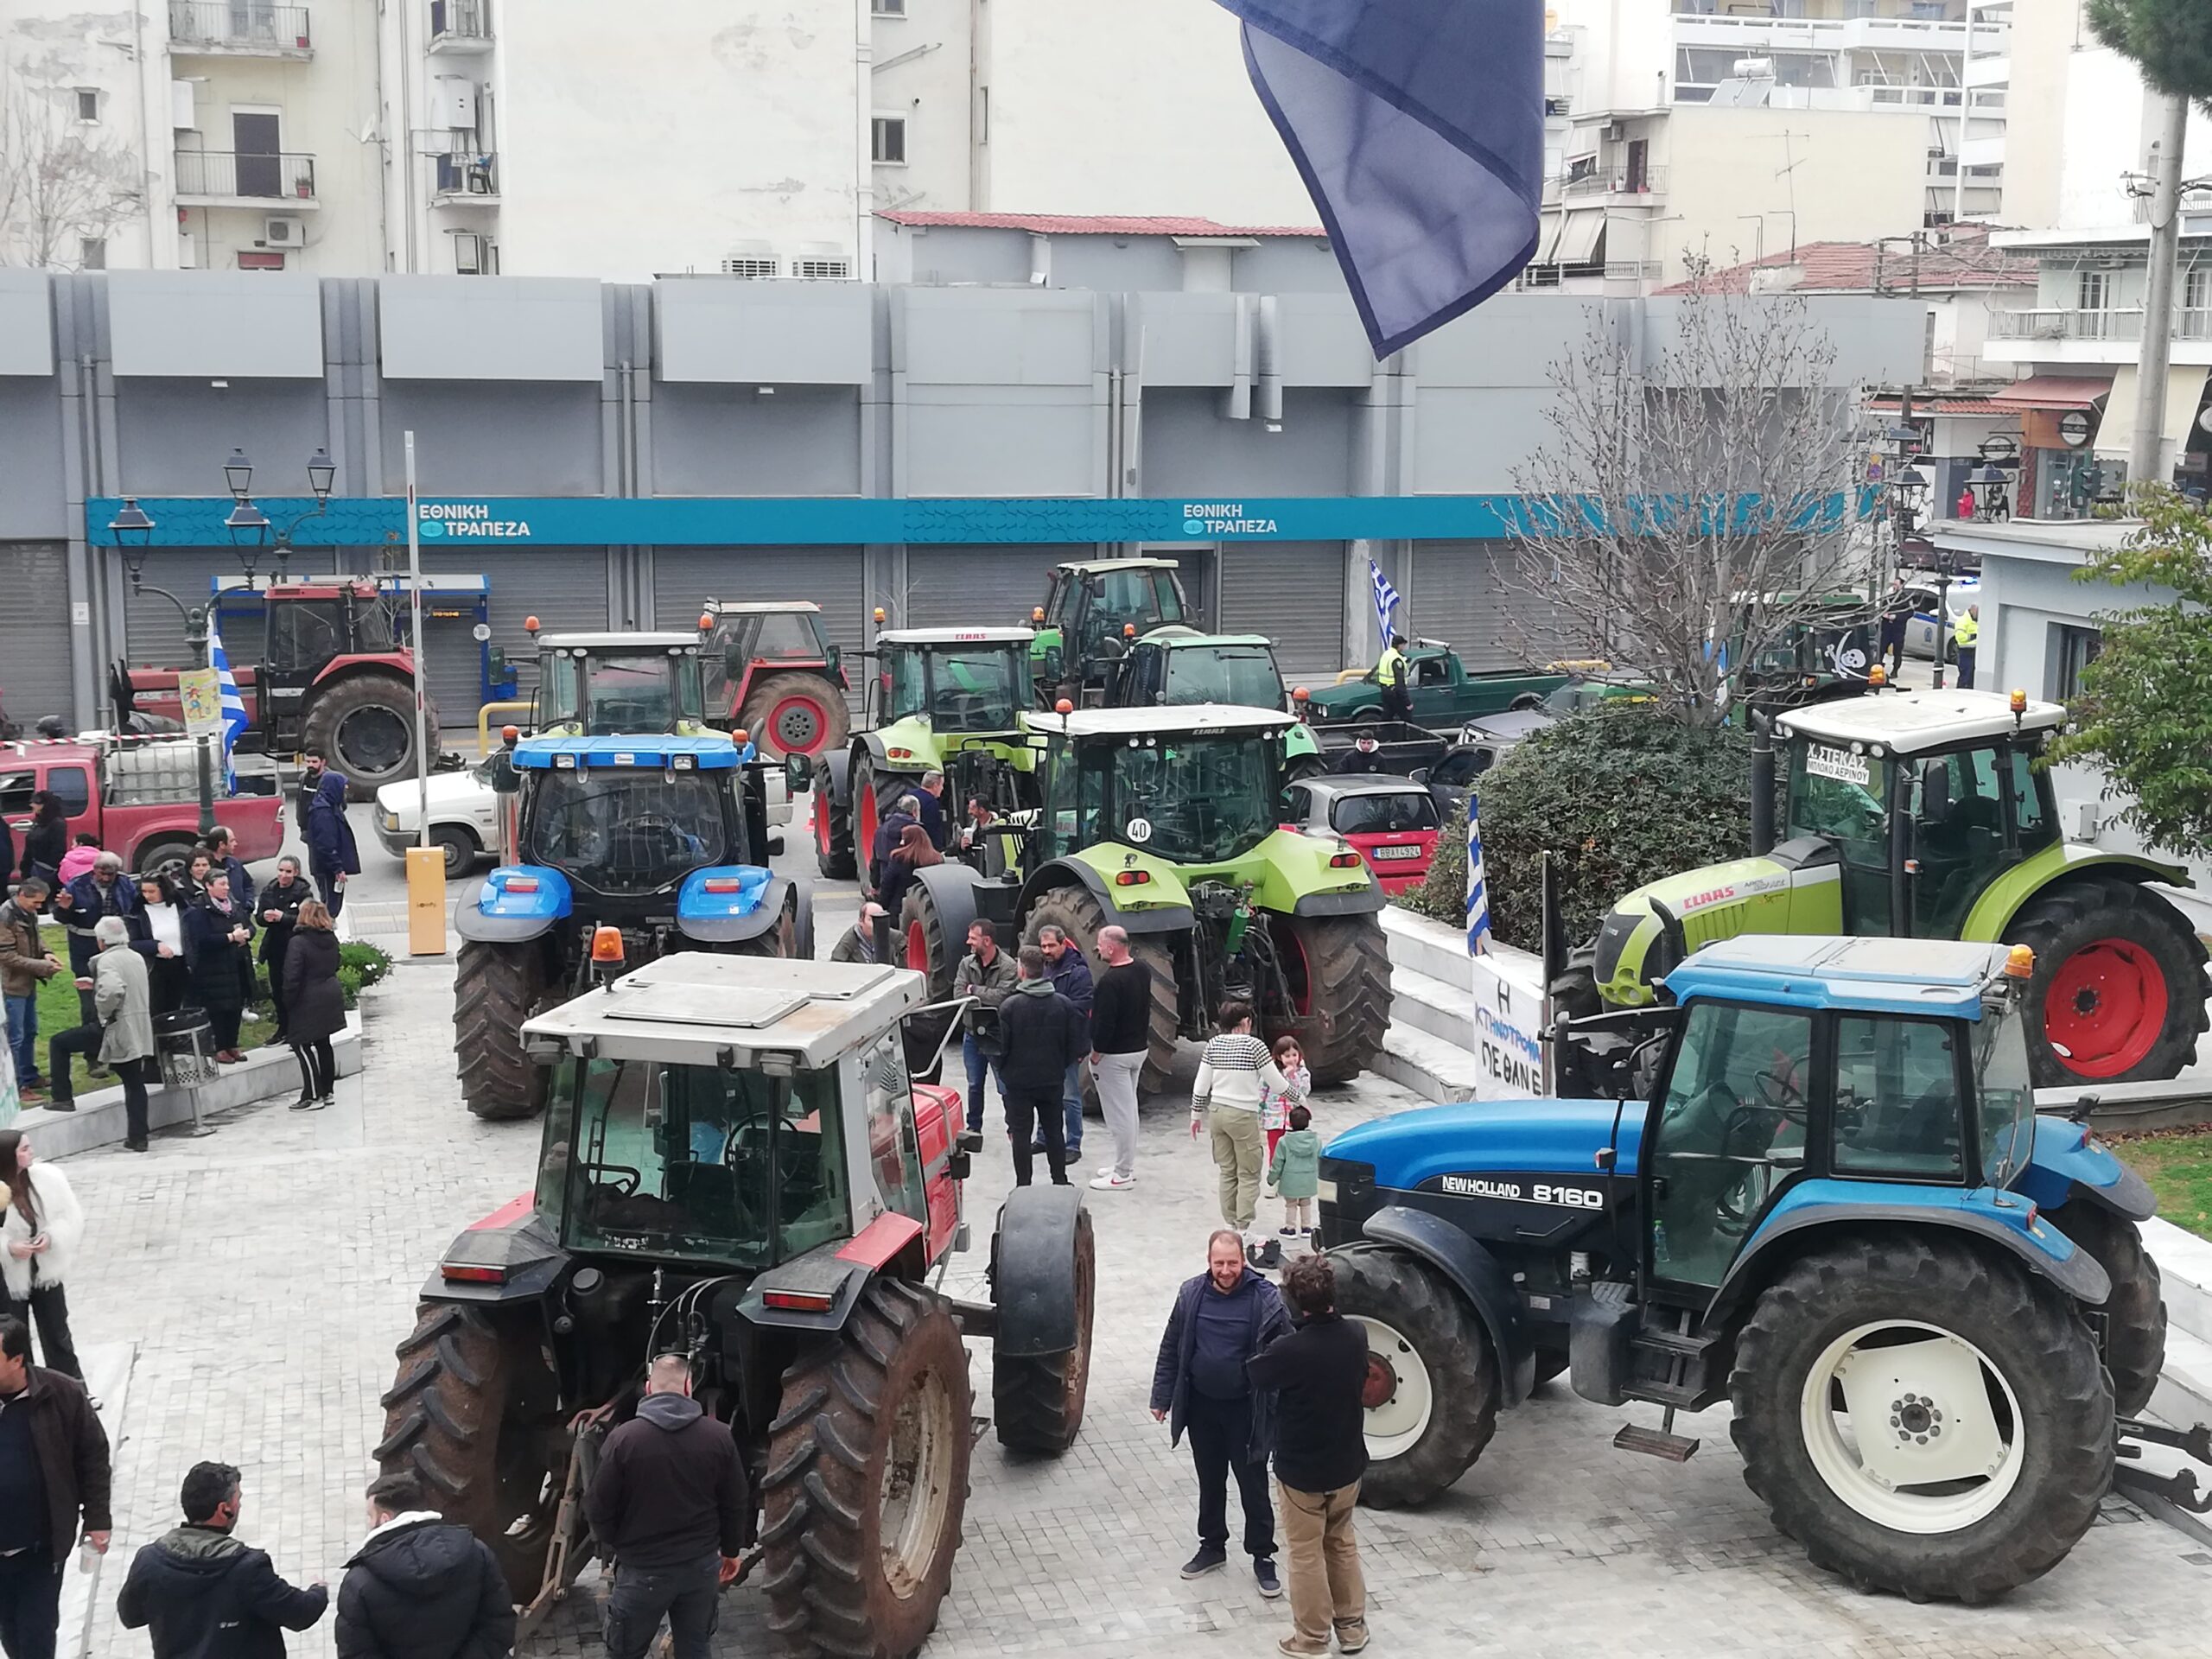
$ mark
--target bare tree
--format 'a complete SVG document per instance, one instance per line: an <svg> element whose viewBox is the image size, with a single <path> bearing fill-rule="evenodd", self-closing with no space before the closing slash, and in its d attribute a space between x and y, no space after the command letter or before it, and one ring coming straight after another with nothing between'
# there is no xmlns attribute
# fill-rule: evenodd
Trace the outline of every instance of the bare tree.
<svg viewBox="0 0 2212 1659"><path fill-rule="evenodd" d="M0 81L0 263L66 270L78 268L85 242L105 239L137 210L143 188L142 169L125 146L109 139L88 137L42 93L11 74Z"/></svg>
<svg viewBox="0 0 2212 1659"><path fill-rule="evenodd" d="M1793 642L1804 624L1834 613L1821 600L1842 589L1868 592L1876 543L1859 511L1866 496L1855 426L1857 389L1834 384L1834 346L1797 297L1721 293L1700 272L1673 311L1654 307L1647 326L1662 334L1642 364L1627 360L1626 344L1602 311L1584 341L1550 368L1549 435L1513 476L1526 505L1503 561L1538 602L1533 655L1596 658L1654 686L1660 699L1688 722L1709 725L1725 718L1734 671Z"/></svg>

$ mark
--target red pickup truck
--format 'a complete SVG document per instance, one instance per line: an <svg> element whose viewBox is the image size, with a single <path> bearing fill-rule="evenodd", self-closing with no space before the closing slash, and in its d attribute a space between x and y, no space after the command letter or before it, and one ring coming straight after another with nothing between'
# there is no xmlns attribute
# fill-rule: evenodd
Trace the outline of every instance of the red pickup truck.
<svg viewBox="0 0 2212 1659"><path fill-rule="evenodd" d="M42 740L0 743L0 815L14 832L19 851L31 817L33 795L51 789L64 803L71 836L87 831L99 837L102 849L119 854L130 871L150 869L188 856L198 838L199 813L194 746L184 738L118 738L87 740ZM218 795L214 817L237 838L237 855L248 865L276 857L283 841L283 802L276 794Z"/></svg>

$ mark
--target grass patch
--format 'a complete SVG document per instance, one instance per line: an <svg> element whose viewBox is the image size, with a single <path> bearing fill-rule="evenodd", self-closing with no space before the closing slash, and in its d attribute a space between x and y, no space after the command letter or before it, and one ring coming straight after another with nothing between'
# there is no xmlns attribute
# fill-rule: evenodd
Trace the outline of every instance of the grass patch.
<svg viewBox="0 0 2212 1659"><path fill-rule="evenodd" d="M69 970L66 935L58 927L42 927L41 935L63 971L41 982L36 994L40 1032L35 1045L41 1073L50 1083L53 1076L48 1051L51 1039L80 1024L79 995ZM239 1047L245 1052L266 1046L274 1029L273 1020L263 1018L249 1010L241 1025ZM72 1091L78 1095L110 1085L113 1079L93 1079L84 1056L73 1059Z"/></svg>
<svg viewBox="0 0 2212 1659"><path fill-rule="evenodd" d="M2212 1238L2212 1130L2200 1129L2156 1131L2113 1142L2114 1153L2152 1186L2158 1200L2159 1216L2169 1223L2208 1238Z"/></svg>

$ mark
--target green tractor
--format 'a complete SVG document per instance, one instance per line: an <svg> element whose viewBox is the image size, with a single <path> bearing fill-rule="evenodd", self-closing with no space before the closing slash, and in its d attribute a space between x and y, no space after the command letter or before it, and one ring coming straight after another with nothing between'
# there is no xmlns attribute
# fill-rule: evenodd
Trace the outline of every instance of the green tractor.
<svg viewBox="0 0 2212 1659"><path fill-rule="evenodd" d="M1117 672L1119 662L1135 639L1160 627L1191 623L1194 615L1179 582L1178 562L1157 557L1068 562L1053 569L1046 603L1032 612L1031 669L1039 702L1047 708L1063 696L1080 704L1096 702Z"/></svg>
<svg viewBox="0 0 2212 1659"><path fill-rule="evenodd" d="M949 810L958 810L970 798L982 797L1002 817L1035 805L1034 753L1023 731L1028 712L1027 654L1033 636L1027 627L890 629L878 633L874 652L878 668L868 686L867 728L813 760L812 785L817 865L823 875L848 880L860 872L877 835L885 779L916 781L932 770L946 774Z"/></svg>
<svg viewBox="0 0 2212 1659"><path fill-rule="evenodd" d="M982 918L1006 940L1033 940L1046 924L1061 926L1092 959L1097 931L1110 922L1128 931L1133 954L1152 971L1154 999L1143 1087L1163 1086L1179 1040L1208 1037L1219 1004L1233 997L1252 1002L1265 1036L1296 1035L1317 1084L1344 1082L1370 1065L1389 1020L1389 963L1378 914L1385 901L1356 849L1281 827L1284 740L1295 721L1280 710L1212 706L1076 710L1030 716L1039 742L1042 804L1008 868L1002 839L990 838L977 867L957 861L922 869L899 916L907 966L927 974L933 1000L948 994L970 923Z"/></svg>
<svg viewBox="0 0 2212 1659"><path fill-rule="evenodd" d="M2037 964L2022 1001L2031 1060L2038 1086L2171 1078L2192 1061L2206 1024L2206 950L2182 913L2151 885L2191 886L2183 866L2065 842L2048 770L2037 761L2067 715L2061 705L1986 691L1943 690L1872 695L1783 711L1772 720L1772 742L1755 722L1751 856L1669 877L1627 893L1602 921L1593 944L1573 956L1553 988L1560 1013L1579 1020L1605 1009L1648 1009L1660 1000L1662 981L1703 944L1742 934L1853 934L2027 944ZM1777 794L1781 794L1781 840L1774 833Z"/></svg>
<svg viewBox="0 0 2212 1659"><path fill-rule="evenodd" d="M1207 634L1179 624L1157 628L1135 639L1116 664L1104 691L1105 704L1116 707L1156 707L1204 704L1281 708L1294 712L1307 694L1302 686L1294 694L1286 689L1269 639L1259 634ZM1294 783L1329 769L1314 732L1300 719L1286 737L1285 758L1287 778Z"/></svg>

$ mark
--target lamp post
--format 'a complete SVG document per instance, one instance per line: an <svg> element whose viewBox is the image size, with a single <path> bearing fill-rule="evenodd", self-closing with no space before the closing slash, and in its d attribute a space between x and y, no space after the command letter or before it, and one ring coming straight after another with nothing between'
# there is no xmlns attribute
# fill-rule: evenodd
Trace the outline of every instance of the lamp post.
<svg viewBox="0 0 2212 1659"><path fill-rule="evenodd" d="M165 600L175 608L185 623L188 646L193 651L194 668L206 669L209 661L208 607L188 607L171 591L143 583L143 572L156 522L139 506L135 498L126 496L108 527L122 552L133 596L149 594ZM203 838L216 828L212 760L207 738L195 739L196 772L200 810L199 830Z"/></svg>
<svg viewBox="0 0 2212 1659"><path fill-rule="evenodd" d="M265 543L271 545L278 567L270 578L273 586L286 580L293 549L292 537L302 524L325 514L334 484L335 465L325 449L319 448L308 460L306 470L316 505L296 516L280 529L262 513L249 495L254 466L241 449L234 448L224 467L225 479L236 504L224 523L234 543L241 547L249 593L253 589L255 550Z"/></svg>

